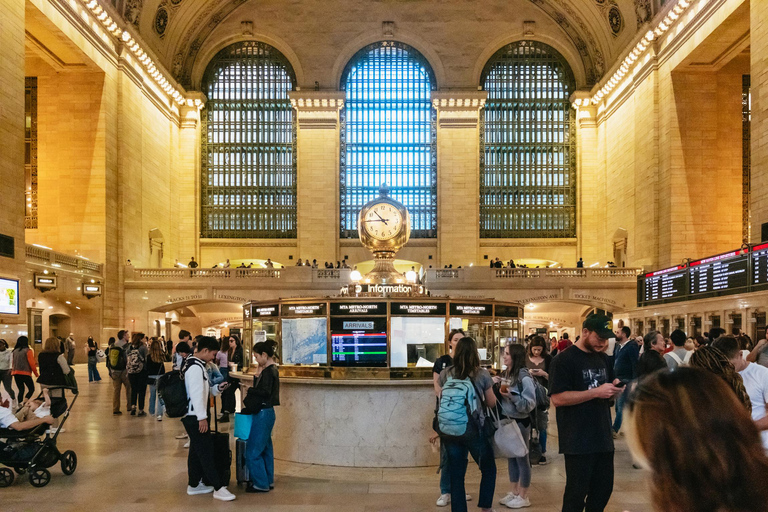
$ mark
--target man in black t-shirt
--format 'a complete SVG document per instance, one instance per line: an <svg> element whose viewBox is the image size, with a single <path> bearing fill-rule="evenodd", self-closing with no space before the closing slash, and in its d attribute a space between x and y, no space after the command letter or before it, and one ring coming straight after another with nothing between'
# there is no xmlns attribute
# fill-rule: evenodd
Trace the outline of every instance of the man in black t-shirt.
<svg viewBox="0 0 768 512"><path fill-rule="evenodd" d="M566 486L563 498L562 512L584 512L586 507L586 512L603 512L613 491L614 469L613 465L614 449L611 425L610 400L622 392L623 388L615 386L621 382L614 378L613 371L604 352L613 333L610 328L610 321L605 315L591 315L584 322L580 339L568 350L563 351L553 359L550 370L551 400L556 409L556 416L559 434L559 452L564 454L566 471Z"/></svg>

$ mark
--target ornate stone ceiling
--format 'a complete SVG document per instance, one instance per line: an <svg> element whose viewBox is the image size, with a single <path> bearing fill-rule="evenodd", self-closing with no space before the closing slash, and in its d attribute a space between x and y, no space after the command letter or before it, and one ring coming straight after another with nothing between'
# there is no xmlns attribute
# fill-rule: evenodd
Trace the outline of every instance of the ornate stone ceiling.
<svg viewBox="0 0 768 512"><path fill-rule="evenodd" d="M197 89L205 66L215 52L228 44L247 39L258 39L277 47L293 63L300 86L311 86L317 81L324 89L337 89L339 59L347 58L366 43L391 38L409 43L423 53L434 67L441 88L476 88L484 61L504 44L523 38L537 39L556 47L572 65L579 87L589 87L601 78L616 56L652 16L653 0L486 0L482 1L452 0L319 0L111 0L124 19L136 29L181 84L190 89Z"/></svg>

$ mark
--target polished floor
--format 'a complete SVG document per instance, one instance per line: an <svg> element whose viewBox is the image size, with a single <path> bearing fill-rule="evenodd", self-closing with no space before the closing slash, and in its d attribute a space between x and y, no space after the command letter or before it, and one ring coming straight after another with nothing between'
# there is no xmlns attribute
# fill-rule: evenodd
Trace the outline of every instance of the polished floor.
<svg viewBox="0 0 768 512"><path fill-rule="evenodd" d="M180 421L166 418L162 423L150 417L112 416L111 411L111 382L88 384L86 366L76 366L81 393L59 439L59 448L75 450L79 458L77 471L71 477L64 476L58 466L51 469L53 477L45 488L33 488L26 478L19 478L8 488L0 489L0 512L41 511L96 511L147 512L151 510L181 511L254 510L269 512L400 512L449 511L451 507L435 507L435 501L439 495L436 468L376 469L358 469L310 465L276 461L276 489L268 494L249 495L232 482L229 487L239 498L231 503L215 502L210 495L189 497L185 494L187 450L173 437L182 431ZM644 472L632 469L625 443L620 439L617 443L615 489L607 511L651 512ZM562 457L556 456L550 465L533 467L530 511L559 512L565 479ZM506 464L499 460L496 500L508 491ZM467 491L476 498L480 475L474 465L469 466ZM502 505L495 504L496 511L510 510ZM552 444L556 444L556 435L551 435ZM476 510L473 500L469 510ZM103 376L107 370L100 364Z"/></svg>

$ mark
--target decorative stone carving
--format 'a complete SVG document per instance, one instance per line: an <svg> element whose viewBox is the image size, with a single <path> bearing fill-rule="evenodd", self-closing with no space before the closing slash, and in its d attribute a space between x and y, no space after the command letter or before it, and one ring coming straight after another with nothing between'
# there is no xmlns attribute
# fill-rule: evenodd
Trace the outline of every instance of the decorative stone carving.
<svg viewBox="0 0 768 512"><path fill-rule="evenodd" d="M617 5L612 5L608 11L608 21L613 35L616 36L620 33L623 28L624 23L622 14L620 10Z"/></svg>
<svg viewBox="0 0 768 512"><path fill-rule="evenodd" d="M395 26L395 22L393 21L384 21L382 24L382 33L384 37L392 37L394 36Z"/></svg>
<svg viewBox="0 0 768 512"><path fill-rule="evenodd" d="M138 28L140 21L140 17L143 6L143 0L126 0L125 5L123 16L125 21L130 24Z"/></svg>
<svg viewBox="0 0 768 512"><path fill-rule="evenodd" d="M155 16L154 20L153 27L155 31L161 38L164 36L169 20L169 15L168 11L164 5L160 5L157 10Z"/></svg>
<svg viewBox="0 0 768 512"><path fill-rule="evenodd" d="M253 31L253 21L242 21L241 24L241 31L242 35L247 36L253 36L254 32Z"/></svg>
<svg viewBox="0 0 768 512"><path fill-rule="evenodd" d="M634 0L634 4L638 28L647 22L651 20L653 13L652 11L651 0Z"/></svg>
<svg viewBox="0 0 768 512"><path fill-rule="evenodd" d="M534 37L535 35L535 21L524 21L523 24L523 33L524 37Z"/></svg>
<svg viewBox="0 0 768 512"><path fill-rule="evenodd" d="M296 111L299 128L304 129L337 129L339 121L339 110L344 106L345 96L345 92L313 91L291 91L289 94L291 104Z"/></svg>

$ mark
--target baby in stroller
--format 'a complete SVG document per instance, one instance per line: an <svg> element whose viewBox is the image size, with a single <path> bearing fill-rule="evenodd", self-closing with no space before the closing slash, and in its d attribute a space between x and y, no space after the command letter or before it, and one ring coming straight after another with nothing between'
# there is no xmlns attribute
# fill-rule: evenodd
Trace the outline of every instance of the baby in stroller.
<svg viewBox="0 0 768 512"><path fill-rule="evenodd" d="M44 389L42 395L36 399L27 401L17 413L13 414L8 400L0 400L0 488L10 486L14 480L14 470L18 475L28 474L30 483L36 487L45 486L51 479L49 468L60 462L64 475L71 475L75 471L77 464L76 454L72 451L60 452L57 446L57 436L62 431L61 425L67 418L77 396L77 389L65 386L54 386L52 389L73 391L73 396L69 405L65 396L51 398L48 389ZM46 427L53 425L56 421L58 417L60 426L46 431Z"/></svg>

